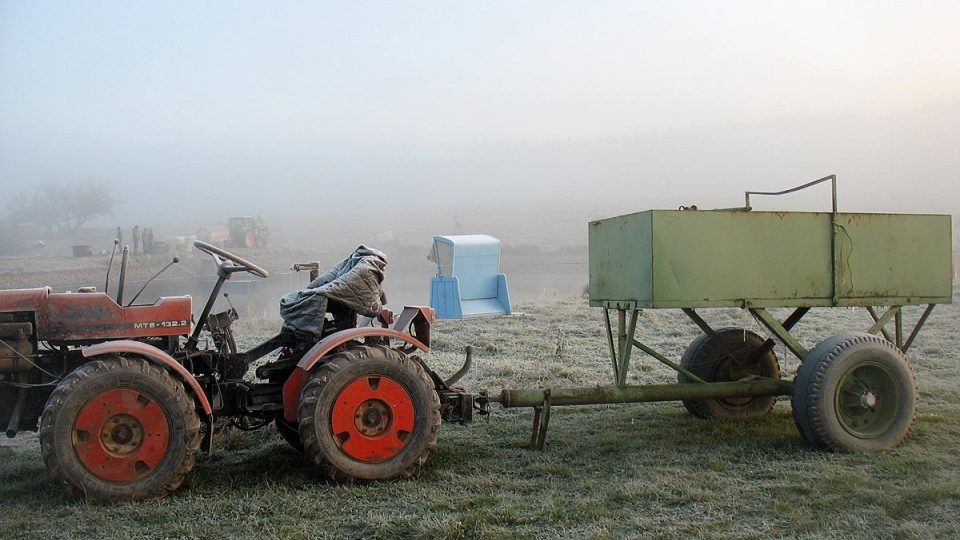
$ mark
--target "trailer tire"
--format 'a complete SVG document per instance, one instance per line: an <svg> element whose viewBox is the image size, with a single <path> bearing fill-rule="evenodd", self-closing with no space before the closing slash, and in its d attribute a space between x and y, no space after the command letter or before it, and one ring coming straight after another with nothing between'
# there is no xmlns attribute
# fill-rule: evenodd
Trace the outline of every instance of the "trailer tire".
<svg viewBox="0 0 960 540"><path fill-rule="evenodd" d="M439 398L431 378L417 360L398 350L379 345L355 347L334 355L311 372L310 380L304 385L298 409L299 430L305 453L324 473L335 481L382 480L414 477L427 460L431 450L436 444L441 419Z"/></svg>
<svg viewBox="0 0 960 540"><path fill-rule="evenodd" d="M719 382L736 381L750 376L780 379L780 368L776 355L771 349L751 365L737 366L736 361L747 362L766 340L752 331L739 328L723 328L716 331L714 335L703 333L691 343L685 351L681 361L683 367L707 382ZM684 407L693 415L702 418L739 417L764 414L771 410L776 400L775 395L743 398L698 400L683 400ZM698 383L682 373L678 373L678 383Z"/></svg>
<svg viewBox="0 0 960 540"><path fill-rule="evenodd" d="M43 459L53 479L67 485L71 494L102 502L162 497L176 490L193 467L200 444L200 423L194 400L186 391L182 383L165 370L143 359L131 359L115 356L89 362L66 376L49 397L42 414L39 437Z"/></svg>
<svg viewBox="0 0 960 540"><path fill-rule="evenodd" d="M805 357L795 379L792 399L793 415L797 426L804 439L817 448L838 452L878 451L896 447L910 435L914 425L919 394L915 375L901 351L887 340L865 333L849 333L830 337L819 344Z"/></svg>

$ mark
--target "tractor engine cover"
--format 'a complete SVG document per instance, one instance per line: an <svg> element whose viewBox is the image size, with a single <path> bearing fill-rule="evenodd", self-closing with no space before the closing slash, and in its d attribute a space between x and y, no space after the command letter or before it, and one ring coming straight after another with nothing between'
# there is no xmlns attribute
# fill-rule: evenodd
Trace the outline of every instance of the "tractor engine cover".
<svg viewBox="0 0 960 540"><path fill-rule="evenodd" d="M34 331L38 339L56 342L95 342L110 339L125 339L160 336L182 336L190 333L190 324L193 301L189 296L174 296L162 298L150 305L121 306L104 293L53 293L49 288L0 291L0 312L35 312L37 325Z"/></svg>
<svg viewBox="0 0 960 540"><path fill-rule="evenodd" d="M120 306L110 297L103 293L50 293L37 311L38 325L38 334L44 339L57 342L70 341L92 342L101 340L161 336L173 336L190 334L192 300L190 296L167 297L161 298L151 305Z"/></svg>

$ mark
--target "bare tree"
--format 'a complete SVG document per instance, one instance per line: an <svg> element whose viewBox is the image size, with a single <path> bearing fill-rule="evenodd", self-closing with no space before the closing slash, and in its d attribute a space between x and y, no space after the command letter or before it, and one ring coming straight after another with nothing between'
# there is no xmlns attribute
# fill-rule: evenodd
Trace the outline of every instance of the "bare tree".
<svg viewBox="0 0 960 540"><path fill-rule="evenodd" d="M33 223L42 227L49 234L70 230L80 229L88 220L95 217L111 215L116 204L110 184L101 180L89 179L70 185L66 185L53 181L46 182L37 187L29 195L21 193L10 202L10 216L14 222Z"/></svg>

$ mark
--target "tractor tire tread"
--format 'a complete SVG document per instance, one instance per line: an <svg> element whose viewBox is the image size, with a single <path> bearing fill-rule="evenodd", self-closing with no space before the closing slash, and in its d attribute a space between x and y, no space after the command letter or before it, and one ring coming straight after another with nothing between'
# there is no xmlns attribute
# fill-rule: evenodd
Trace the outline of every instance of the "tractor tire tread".
<svg viewBox="0 0 960 540"><path fill-rule="evenodd" d="M161 498L176 490L182 483L195 464L201 440L200 422L193 397L188 395L182 383L174 378L168 371L144 359L118 356L90 361L67 375L50 395L43 410L39 435L42 459L55 482L66 485L69 494L101 502L155 498ZM147 376L170 391L176 406L184 419L184 438L185 446L184 459L166 479L155 483L147 482L139 486L134 483L99 486L93 491L82 484L78 485L68 472L72 464L64 463L57 451L57 444L55 440L56 418L61 413L69 398L86 382L97 376L120 370ZM72 467L83 467L77 464Z"/></svg>
<svg viewBox="0 0 960 540"><path fill-rule="evenodd" d="M390 478L378 478L378 480L405 479L415 477L421 468L428 460L431 450L436 446L441 420L439 396L434 389L434 383L430 376L423 368L418 360L399 351L382 345L354 347L333 355L313 372L302 390L298 410L300 433L306 455L318 466L325 476L338 483L354 483L367 480L342 471L324 457L318 440L314 422L316 407L320 400L320 395L324 388L337 372L353 362L373 357L393 358L401 367L413 371L424 388L429 388L429 394L431 398L430 425L426 442L423 449L412 464Z"/></svg>

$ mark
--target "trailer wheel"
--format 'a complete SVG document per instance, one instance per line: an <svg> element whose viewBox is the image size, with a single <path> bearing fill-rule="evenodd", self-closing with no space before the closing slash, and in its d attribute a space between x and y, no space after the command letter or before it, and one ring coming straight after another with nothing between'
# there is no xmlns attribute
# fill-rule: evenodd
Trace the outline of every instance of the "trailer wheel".
<svg viewBox="0 0 960 540"><path fill-rule="evenodd" d="M762 337L748 330L737 328L724 328L716 331L714 335L703 333L688 346L681 360L681 365L707 382L726 382L755 377L780 379L780 367L776 356L772 350L765 353L758 358L754 358L765 341ZM684 400L683 404L690 413L700 418L735 417L763 414L771 410L776 400L775 396L701 400ZM683 374L678 372L678 383L698 383Z"/></svg>
<svg viewBox="0 0 960 540"><path fill-rule="evenodd" d="M330 477L336 481L377 480L413 477L426 461L436 442L441 419L439 399L432 380L417 361L398 350L382 346L364 346L353 348L335 355L311 373L311 377L302 390L298 412L300 437L306 454Z"/></svg>
<svg viewBox="0 0 960 540"><path fill-rule="evenodd" d="M163 369L144 360L111 357L87 363L64 378L48 399L41 417L40 441L43 460L54 480L66 484L72 494L99 501L112 501L162 497L178 488L193 466L200 443L200 423L192 397L187 394L182 384Z"/></svg>
<svg viewBox="0 0 960 540"><path fill-rule="evenodd" d="M798 428L805 439L818 448L841 452L874 451L896 447L908 437L914 425L918 398L917 380L902 352L890 342L873 335L861 333L851 333L831 337L818 344L805 358L795 379L792 399L793 415Z"/></svg>

